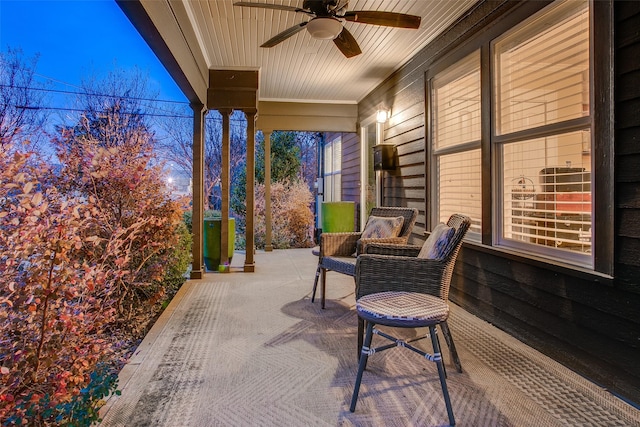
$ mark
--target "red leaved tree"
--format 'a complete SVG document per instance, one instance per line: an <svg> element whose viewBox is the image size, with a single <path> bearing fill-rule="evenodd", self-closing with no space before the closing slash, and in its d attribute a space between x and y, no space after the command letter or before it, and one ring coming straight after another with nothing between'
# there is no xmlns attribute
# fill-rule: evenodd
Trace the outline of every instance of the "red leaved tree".
<svg viewBox="0 0 640 427"><path fill-rule="evenodd" d="M11 425L58 425L72 423L81 426L97 420L101 399L114 390L119 341L142 335L159 310L165 291L162 282L177 247L184 245L178 230L182 225L183 207L180 201L171 198L162 178L161 165L155 163L152 151L152 136L134 115L124 114L117 103L97 116L83 116L76 127L60 129L61 135L55 142L61 166L54 171L34 156L6 144L0 151L0 277L4 278L0 292L0 419Z"/></svg>
<svg viewBox="0 0 640 427"><path fill-rule="evenodd" d="M106 239L119 230L128 230L128 256L118 259L114 267L125 271L113 291L117 298L118 319L121 327L129 327L132 317L152 312L149 306L159 301L164 296L164 289L158 282L164 277L167 261L175 247L180 245L177 228L182 223L185 201L171 198L163 178L162 165L157 162L153 151L154 137L145 124L141 116L127 112L118 99L98 114L86 114L75 127L62 129L60 138L54 141L63 167L60 173L59 185L68 193L77 194L92 201L101 218L101 222L93 232L102 239Z"/></svg>
<svg viewBox="0 0 640 427"><path fill-rule="evenodd" d="M99 243L102 247L100 263L93 260L99 238L92 233L99 218L90 200L65 195L49 184L50 172L46 165L17 150L0 150L0 275L3 279L0 296L0 418L8 424L29 425L53 425L70 421L62 414L71 412L75 398L88 386L97 364L112 357L112 343L104 337L105 328L114 321L115 315L112 286L124 273L110 266L114 261L126 255L126 236L121 233L110 236L108 240Z"/></svg>

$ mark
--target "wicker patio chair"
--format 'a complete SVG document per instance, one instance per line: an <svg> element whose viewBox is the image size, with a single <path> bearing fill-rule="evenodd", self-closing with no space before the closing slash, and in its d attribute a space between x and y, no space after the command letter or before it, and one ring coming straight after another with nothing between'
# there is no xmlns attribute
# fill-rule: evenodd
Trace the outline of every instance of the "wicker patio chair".
<svg viewBox="0 0 640 427"><path fill-rule="evenodd" d="M359 256L356 265L356 308L360 322L366 322L366 332L362 346L358 372L350 409L353 413L355 408L363 373L370 355L398 346L407 348L436 363L451 426L455 424L446 382L446 374L436 333L436 326L440 325L457 369L461 372L461 367L447 323L449 311L448 300L449 288L456 259L464 237L470 225L470 218L455 213L449 219L447 225L453 229L452 236L446 240L435 258L425 258L418 256L422 247L410 245L405 246L372 244L367 246L366 252ZM403 328L427 327L430 332L426 335L417 337L405 342L377 329L376 325ZM433 354L426 353L410 344L428 337L432 338ZM372 337L374 333L394 343L371 349Z"/></svg>
<svg viewBox="0 0 640 427"><path fill-rule="evenodd" d="M404 218L402 227L397 237L361 239L362 232L322 233L320 237L320 246L312 252L319 255L319 260L313 287L311 301L314 302L319 278L321 278L321 307L325 309L326 271L332 271L355 277L355 271L356 255L362 252L367 245L372 243L401 244L406 244L415 224L418 212L416 208L398 207L377 207L371 209L370 216L383 217L397 217L401 216Z"/></svg>

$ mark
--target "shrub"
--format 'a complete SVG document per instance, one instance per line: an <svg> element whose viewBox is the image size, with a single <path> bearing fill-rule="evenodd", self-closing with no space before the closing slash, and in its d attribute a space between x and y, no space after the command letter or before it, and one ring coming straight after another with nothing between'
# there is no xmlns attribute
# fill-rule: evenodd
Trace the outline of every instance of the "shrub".
<svg viewBox="0 0 640 427"><path fill-rule="evenodd" d="M4 283L0 291L0 418L8 424L27 425L56 425L68 422L70 414L64 413L64 405L74 401L91 382L91 375L98 364L113 358L113 343L105 338L105 331L114 320L116 300L111 290L113 283L125 276L122 270L113 267L121 257L129 256L129 233L120 230L107 239L101 252L101 262L90 262L95 251L97 236L91 232L95 229L96 212L91 200L66 196L50 185L50 169L29 154L16 151L8 156L9 150L0 150L0 272Z"/></svg>
<svg viewBox="0 0 640 427"><path fill-rule="evenodd" d="M6 425L85 425L96 420L104 397L115 390L118 369L134 341L142 336L162 308L168 294L173 294L182 282L189 259L190 237L183 222L182 201L172 199L164 187L160 169L141 138L130 138L123 146L107 147L92 138L64 139L59 142L69 149L59 152L62 167L56 174L34 155L7 144L0 149L0 275L3 279L0 295L0 419Z"/></svg>
<svg viewBox="0 0 640 427"><path fill-rule="evenodd" d="M119 114L117 106L105 114L107 119L95 120L83 120L74 128L62 130L60 138L55 141L58 156L62 164L58 185L69 193L78 195L92 201L101 220L93 231L101 243L120 230L126 233L129 255L118 259L114 266L124 272L122 277L114 283L113 292L117 299L117 320L114 331L124 330L140 336L157 313L156 305L161 304L166 295L164 287L160 285L174 250L180 243L180 237L176 230L183 217L185 200L173 200L163 181L162 165L157 163L153 151L153 141L148 131L135 120ZM99 259L106 246L98 244L96 255Z"/></svg>
<svg viewBox="0 0 640 427"><path fill-rule="evenodd" d="M271 186L272 210L272 247L279 249L307 247L313 247L314 217L310 207L313 200L312 194L304 181L292 181L287 180L280 182L274 182ZM264 249L266 242L265 192L263 184L256 184L255 211L256 216L255 227L255 242L257 248Z"/></svg>
<svg viewBox="0 0 640 427"><path fill-rule="evenodd" d="M169 250L169 255L167 258L167 263L165 269L165 274L159 285L163 286L168 295L173 296L185 281L185 273L188 269L191 263L191 255L192 237L187 228L187 226L183 221L177 224L175 231L179 239L177 245Z"/></svg>
<svg viewBox="0 0 640 427"><path fill-rule="evenodd" d="M184 214L184 223L186 224L187 230L192 235L192 230L193 210L187 210ZM203 214L203 219L212 218L221 218L221 213L217 210L205 210Z"/></svg>

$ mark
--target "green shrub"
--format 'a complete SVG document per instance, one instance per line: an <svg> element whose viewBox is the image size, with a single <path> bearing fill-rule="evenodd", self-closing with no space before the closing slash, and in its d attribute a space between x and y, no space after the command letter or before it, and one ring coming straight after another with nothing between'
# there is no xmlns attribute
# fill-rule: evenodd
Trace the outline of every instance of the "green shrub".
<svg viewBox="0 0 640 427"><path fill-rule="evenodd" d="M169 296L173 296L184 282L186 279L185 275L191 263L192 234L188 231L186 223L181 222L176 225L176 233L179 237L178 244L170 250L170 254L167 258L167 263L164 277L161 281L161 284L165 289Z"/></svg>
<svg viewBox="0 0 640 427"><path fill-rule="evenodd" d="M101 420L99 416L99 409L104 405L105 401L111 394L120 395L120 391L117 390L118 378L118 372L109 364L103 363L99 363L90 375L90 381L88 385L79 392L71 401L61 403L56 406L57 415L56 420L58 424L72 426L88 426Z"/></svg>
<svg viewBox="0 0 640 427"><path fill-rule="evenodd" d="M192 234L193 230L192 231L193 211L190 209L184 212L183 218L189 234ZM217 210L205 210L204 212L203 219L212 218L221 218L221 213Z"/></svg>

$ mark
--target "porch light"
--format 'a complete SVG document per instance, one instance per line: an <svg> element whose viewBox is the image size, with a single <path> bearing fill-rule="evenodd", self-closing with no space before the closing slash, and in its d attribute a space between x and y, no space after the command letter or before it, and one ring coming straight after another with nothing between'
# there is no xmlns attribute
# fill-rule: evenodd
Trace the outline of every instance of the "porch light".
<svg viewBox="0 0 640 427"><path fill-rule="evenodd" d="M306 28L311 36L316 39L321 39L326 40L335 39L342 31L342 23L338 20L333 18L317 17L308 22Z"/></svg>
<svg viewBox="0 0 640 427"><path fill-rule="evenodd" d="M390 110L385 108L382 108L377 111L376 117L376 121L379 123L384 123L389 119L390 115Z"/></svg>

